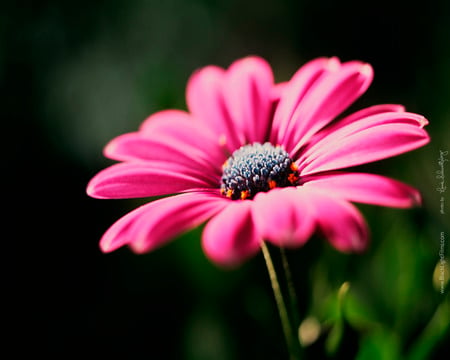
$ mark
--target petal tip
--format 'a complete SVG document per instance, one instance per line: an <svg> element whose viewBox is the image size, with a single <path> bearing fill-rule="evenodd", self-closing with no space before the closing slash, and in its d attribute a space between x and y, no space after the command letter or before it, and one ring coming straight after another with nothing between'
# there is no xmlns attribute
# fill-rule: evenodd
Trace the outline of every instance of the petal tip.
<svg viewBox="0 0 450 360"><path fill-rule="evenodd" d="M363 63L365 64L362 64L359 70L360 74L361 74L367 77L371 77L373 74L373 69L371 65L367 63Z"/></svg>
<svg viewBox="0 0 450 360"><path fill-rule="evenodd" d="M142 241L136 240L138 241L131 242L129 245L129 246L134 253L140 255L147 253L150 251L149 247L146 245L144 241Z"/></svg>
<svg viewBox="0 0 450 360"><path fill-rule="evenodd" d="M419 126L422 128L429 124L428 120L423 116L421 116L417 119L419 123Z"/></svg>
<svg viewBox="0 0 450 360"><path fill-rule="evenodd" d="M411 206L414 207L418 207L422 206L422 198L419 192L418 191L414 191L411 195Z"/></svg>
<svg viewBox="0 0 450 360"><path fill-rule="evenodd" d="M86 194L91 197L96 198L95 184L92 183L92 180L88 185L86 189Z"/></svg>
<svg viewBox="0 0 450 360"><path fill-rule="evenodd" d="M113 251L107 242L103 241L100 241L99 245L100 251L104 253L108 253Z"/></svg>
<svg viewBox="0 0 450 360"><path fill-rule="evenodd" d="M111 141L104 147L103 151L103 155L108 158L111 158L115 152L116 148L117 150L117 145L115 141Z"/></svg>
<svg viewBox="0 0 450 360"><path fill-rule="evenodd" d="M340 61L338 57L334 56L334 57L329 58L327 63L326 66L327 70L331 71L329 72L334 72L338 70L339 70L340 66Z"/></svg>
<svg viewBox="0 0 450 360"><path fill-rule="evenodd" d="M109 236L107 236L107 232L102 238L99 243L99 249L104 253L108 253L112 252L121 246L113 246L112 243L112 238Z"/></svg>
<svg viewBox="0 0 450 360"><path fill-rule="evenodd" d="M368 240L367 236L364 238L359 237L356 239L352 240L353 248L354 249L352 249L354 253L360 254L366 251L368 247L369 240Z"/></svg>
<svg viewBox="0 0 450 360"><path fill-rule="evenodd" d="M102 196L99 192L98 186L95 176L88 184L86 188L86 194L90 197L97 199L108 199L108 197Z"/></svg>

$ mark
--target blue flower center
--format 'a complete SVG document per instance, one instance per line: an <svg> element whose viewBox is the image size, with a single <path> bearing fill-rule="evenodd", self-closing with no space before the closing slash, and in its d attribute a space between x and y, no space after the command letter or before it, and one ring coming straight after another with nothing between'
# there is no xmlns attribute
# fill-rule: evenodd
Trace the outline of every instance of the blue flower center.
<svg viewBox="0 0 450 360"><path fill-rule="evenodd" d="M232 153L223 166L223 174L221 180L221 193L226 196L234 200L241 199L251 199L259 192L266 192L276 187L296 186L299 179L298 171L296 166L286 151L279 146L274 146L269 143L256 143L245 145Z"/></svg>

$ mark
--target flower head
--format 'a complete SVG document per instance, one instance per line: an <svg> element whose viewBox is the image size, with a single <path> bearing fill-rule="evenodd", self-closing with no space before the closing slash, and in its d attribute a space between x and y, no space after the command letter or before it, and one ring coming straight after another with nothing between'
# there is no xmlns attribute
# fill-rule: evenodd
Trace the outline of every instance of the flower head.
<svg viewBox="0 0 450 360"><path fill-rule="evenodd" d="M366 108L343 118L337 117L370 86L373 75L371 66L357 61L341 63L337 58L318 58L301 67L287 83L275 84L270 66L260 57L247 57L233 63L227 70L210 65L194 73L187 84L187 112L175 110L157 112L144 121L139 131L122 135L112 140L105 148L105 156L121 162L99 172L90 182L87 191L90 196L98 198L127 198L172 195L143 205L121 218L107 230L100 242L101 249L107 253L127 244L137 253L148 252L166 243L181 233L206 222L202 237L202 245L206 255L217 264L229 266L239 264L259 251L262 240L284 247L300 247L318 230L336 247L343 252L364 250L368 243L368 229L362 216L351 201L393 207L405 208L420 204L420 195L415 189L398 181L378 175L342 171L347 168L398 155L429 143L428 133L422 128L428 123L423 116L406 112L402 106L386 104Z"/></svg>

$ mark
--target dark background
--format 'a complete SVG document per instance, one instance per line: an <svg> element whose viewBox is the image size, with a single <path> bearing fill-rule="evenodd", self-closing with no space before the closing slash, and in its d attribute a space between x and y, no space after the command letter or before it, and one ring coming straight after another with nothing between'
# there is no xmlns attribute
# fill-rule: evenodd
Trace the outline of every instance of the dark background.
<svg viewBox="0 0 450 360"><path fill-rule="evenodd" d="M319 56L337 56L344 60L358 59L371 63L375 70L375 82L354 108L380 103L400 103L428 118L432 143L424 148L368 168L402 180L420 189L424 196L424 208L405 211L360 206L373 232L373 244L369 253L361 257L338 254L318 240L289 255L299 290L299 305L303 317L316 307L309 289L317 284L309 269L322 266L334 292L344 280L352 280L361 299L378 313L378 320L402 340L401 352L413 345L444 296L433 290L431 278L438 258L440 231L449 234L448 220L439 213L441 195L448 209L450 196L436 192L439 150L449 150L450 98L450 6L448 1L277 1L137 0L95 1L63 1L7 1L0 4L0 75L3 129L4 185L4 275L5 295L13 305L5 307L5 317L13 321L6 327L16 354L23 352L65 358L74 355L119 355L127 359L276 359L286 357L280 324L261 255L234 271L222 271L206 260L200 250L199 229L153 253L137 257L126 248L104 256L98 249L98 240L110 224L140 202L133 200L108 201L89 199L85 194L86 183L96 172L110 164L100 152L110 138L135 129L147 115L165 108L185 108L184 91L187 79L195 69L212 63L226 67L234 60L253 53L271 62L277 81L287 80L304 62ZM363 341L349 329L336 358L353 358ZM435 359L444 348L442 341L436 343ZM322 354L313 348L310 354Z"/></svg>

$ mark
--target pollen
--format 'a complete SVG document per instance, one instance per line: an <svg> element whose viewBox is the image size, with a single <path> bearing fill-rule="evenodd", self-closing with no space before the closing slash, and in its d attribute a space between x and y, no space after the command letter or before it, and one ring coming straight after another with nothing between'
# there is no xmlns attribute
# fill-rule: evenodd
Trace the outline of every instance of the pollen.
<svg viewBox="0 0 450 360"><path fill-rule="evenodd" d="M298 186L299 177L298 169L296 165L289 156L289 154L279 145L275 146L269 143L254 143L243 146L234 152L226 161L223 165L223 173L221 179L221 194L233 200L239 200L251 199L259 192L267 192L277 187Z"/></svg>
<svg viewBox="0 0 450 360"><path fill-rule="evenodd" d="M272 189L276 187L277 185L276 181L274 180L269 180L268 183L270 189Z"/></svg>
<svg viewBox="0 0 450 360"><path fill-rule="evenodd" d="M299 178L295 173L290 173L288 177L288 181L293 185L297 183Z"/></svg>
<svg viewBox="0 0 450 360"><path fill-rule="evenodd" d="M249 197L249 193L250 194L248 190L244 190L240 192L242 193L241 194L240 196L241 200L244 200Z"/></svg>

